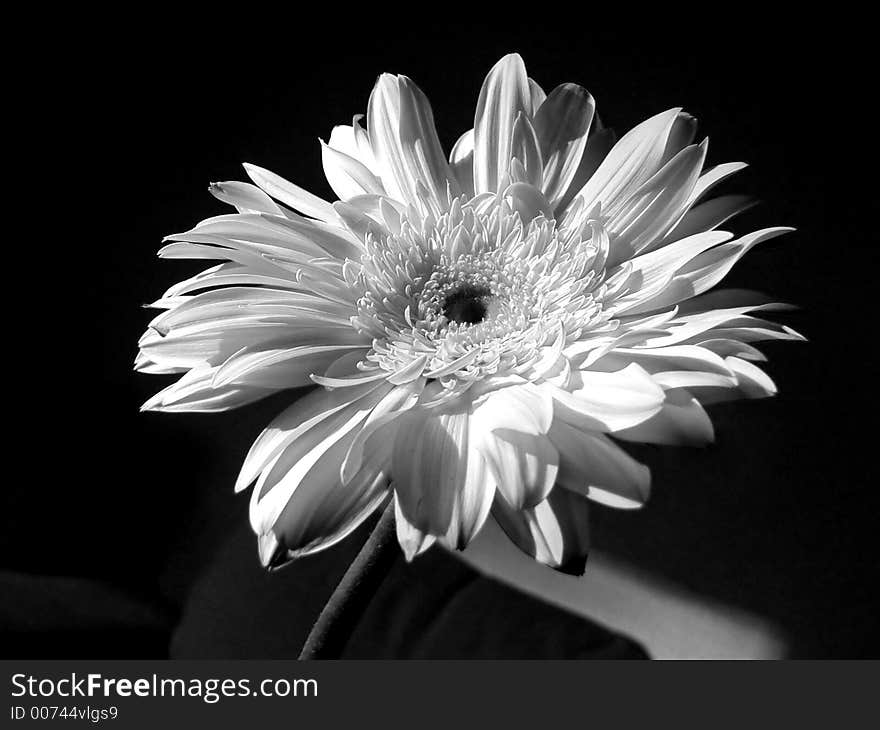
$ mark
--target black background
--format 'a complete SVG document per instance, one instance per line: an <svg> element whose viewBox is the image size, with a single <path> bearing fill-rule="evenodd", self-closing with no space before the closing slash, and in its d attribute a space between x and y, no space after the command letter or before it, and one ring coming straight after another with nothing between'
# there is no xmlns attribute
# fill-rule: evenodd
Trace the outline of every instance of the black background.
<svg viewBox="0 0 880 730"><path fill-rule="evenodd" d="M138 337L152 314L141 307L199 265L154 258L162 237L225 209L206 192L208 181L245 179L240 161L263 165L322 196L333 196L322 176L318 139L363 110L376 75L385 70L413 77L431 99L441 140L447 149L471 123L480 83L493 62L511 49L522 53L530 74L548 90L561 81L579 82L594 95L604 123L621 133L657 111L680 105L699 119L701 134L710 136L709 163L745 160L752 166L724 184L724 191L750 193L764 202L732 224L740 233L771 225L793 225L799 231L762 245L738 264L727 283L763 291L803 307L785 320L808 337L810 343L767 345L768 370L781 388L777 399L714 408L717 444L705 450L638 449L654 471L654 496L639 514L594 510L597 546L702 594L767 617L790 632L793 656L877 656L874 438L877 379L872 266L876 241L871 165L873 124L865 103L871 81L860 34L818 21L771 28L757 15L741 26L713 22L696 29L667 20L635 32L593 17L553 12L553 19L531 17L507 26L416 21L294 23L280 17L222 19L217 27L182 27L172 18L72 38L50 73L24 60L19 78L24 134L9 141L17 204L10 207L10 335L15 337L7 429L15 435L4 492L2 568L28 574L93 576L177 605L226 532L246 518L247 496L230 493L241 460L260 427L292 397L287 393L241 411L218 415L139 414L138 405L169 381L131 372Z"/></svg>

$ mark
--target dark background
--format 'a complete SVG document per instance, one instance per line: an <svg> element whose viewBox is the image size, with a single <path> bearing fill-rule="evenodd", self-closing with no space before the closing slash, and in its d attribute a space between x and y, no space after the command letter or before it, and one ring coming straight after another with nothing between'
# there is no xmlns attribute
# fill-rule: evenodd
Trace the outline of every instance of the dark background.
<svg viewBox="0 0 880 730"><path fill-rule="evenodd" d="M529 18L515 25L350 23L289 24L280 18L227 19L218 27L182 28L170 19L118 33L79 37L58 57L54 72L21 77L23 136L12 139L8 153L18 198L9 232L11 333L16 330L8 430L15 433L3 493L2 568L18 576L87 576L141 598L174 616L190 586L228 534L246 521L247 497L230 491L242 457L264 423L292 397L286 393L238 412L216 415L138 414L138 405L170 380L131 372L138 337L152 314L140 308L200 265L154 258L162 237L225 209L207 193L207 182L245 178L240 161L263 165L322 196L333 196L322 176L318 139L364 110L375 77L384 70L407 74L429 95L445 148L469 127L484 74L503 53L519 50L531 75L548 90L566 80L582 84L594 95L604 123L621 133L658 111L679 104L701 121L700 134L710 136L709 164L745 159L752 167L723 184L723 192L750 193L764 202L732 223L740 233L771 225L795 225L799 231L760 246L736 266L727 283L763 291L803 307L785 320L808 337L810 343L767 345L768 370L781 388L776 399L713 408L718 444L704 450L639 449L654 471L654 496L639 514L595 510L595 543L606 551L712 598L768 618L788 631L794 656L877 656L875 399L877 382L874 312L875 212L876 183L869 174L874 120L865 109L869 71L860 34L819 21L773 28L755 16L743 27L712 23L697 30L667 20L639 32L611 30L621 25L555 13L553 20ZM87 653L127 656L161 654L149 636L96 632ZM17 636L19 652L44 655L46 635ZM83 653L83 643L56 635L53 654ZM60 597L58 611L75 610Z"/></svg>

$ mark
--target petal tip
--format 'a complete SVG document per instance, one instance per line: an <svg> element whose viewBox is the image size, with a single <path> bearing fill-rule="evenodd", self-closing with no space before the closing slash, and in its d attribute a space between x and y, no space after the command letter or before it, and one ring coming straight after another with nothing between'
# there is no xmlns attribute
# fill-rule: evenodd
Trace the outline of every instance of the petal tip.
<svg viewBox="0 0 880 730"><path fill-rule="evenodd" d="M264 568L269 569L277 568L282 562L283 549L274 533L272 531L258 536L258 552L261 564Z"/></svg>

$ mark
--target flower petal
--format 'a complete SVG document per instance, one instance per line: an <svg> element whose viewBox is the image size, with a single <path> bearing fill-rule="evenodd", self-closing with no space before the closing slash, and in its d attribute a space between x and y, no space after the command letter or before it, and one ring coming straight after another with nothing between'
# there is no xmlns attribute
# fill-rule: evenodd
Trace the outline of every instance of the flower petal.
<svg viewBox="0 0 880 730"><path fill-rule="evenodd" d="M378 168L368 135L359 122L364 115L356 115L351 126L347 125L338 125L333 128L328 143L330 147L344 153L358 161L378 178Z"/></svg>
<svg viewBox="0 0 880 730"><path fill-rule="evenodd" d="M662 388L638 365L634 363L616 372L572 371L569 385L566 390L544 383L539 386L553 399L555 416L579 429L603 432L613 432L637 425L659 412L665 399Z"/></svg>
<svg viewBox="0 0 880 730"><path fill-rule="evenodd" d="M592 210L597 203L601 203L603 215L613 216L632 195L659 170L664 161L664 156L670 132L681 110L674 108L656 115L637 126L620 139L576 196L584 201L584 210Z"/></svg>
<svg viewBox="0 0 880 730"><path fill-rule="evenodd" d="M282 451L302 437L298 445L305 454L309 444L313 444L350 419L352 414L365 408L370 411L388 391L388 387L378 383L369 383L358 388L331 390L316 388L299 399L273 419L254 442L246 456L235 486L236 493L248 487Z"/></svg>
<svg viewBox="0 0 880 730"><path fill-rule="evenodd" d="M482 434L496 431L513 431L528 434L545 434L549 428L553 418L553 408L552 403L544 391L528 382L522 384L491 391L486 397L479 400L475 405L473 417L475 421L474 427Z"/></svg>
<svg viewBox="0 0 880 730"><path fill-rule="evenodd" d="M633 459L602 434L581 431L561 421L556 420L549 434L560 455L559 485L609 506L620 508L638 508L646 502L650 493L650 472L648 468Z"/></svg>
<svg viewBox="0 0 880 730"><path fill-rule="evenodd" d="M686 212L689 196L697 181L706 153L706 144L688 146L670 160L654 175L635 191L632 195L609 220L608 230L613 242L609 263L611 265L630 257L666 235Z"/></svg>
<svg viewBox="0 0 880 730"><path fill-rule="evenodd" d="M634 427L616 432L613 436L617 439L634 442L668 445L702 446L714 442L714 430L711 421L697 399L686 389L667 391L663 408L653 417Z"/></svg>
<svg viewBox="0 0 880 730"><path fill-rule="evenodd" d="M591 365L592 369L610 372L618 371L627 364L634 362L650 374L673 370L686 370L701 371L730 377L732 373L723 358L709 349L695 345L679 345L659 348L645 347L628 348L620 347L614 349Z"/></svg>
<svg viewBox="0 0 880 730"><path fill-rule="evenodd" d="M395 493L394 498L396 532L398 541L404 552L405 559L409 562L433 545L437 538L420 530L410 523L400 507L400 502L398 497Z"/></svg>
<svg viewBox="0 0 880 730"><path fill-rule="evenodd" d="M534 123L544 163L542 191L554 207L569 189L582 158L595 112L595 103L592 96L583 88L575 84L563 84L553 89L535 113Z"/></svg>
<svg viewBox="0 0 880 730"><path fill-rule="evenodd" d="M422 409L411 409L396 419L397 435L394 442L391 471L394 489L407 520L419 530L440 537L450 529L457 493L466 476L467 466L468 413L464 407L451 412L436 413Z"/></svg>
<svg viewBox="0 0 880 730"><path fill-rule="evenodd" d="M567 190L561 196L556 206L556 217L562 222L571 221L569 211L573 210L576 199L583 205L584 200L576 196L592 177L617 142L617 137L612 129L598 129L598 117L594 116L593 128L588 137L586 145L571 182Z"/></svg>
<svg viewBox="0 0 880 730"><path fill-rule="evenodd" d="M261 399L273 393L272 389L237 385L229 385L216 389L211 385L217 368L209 367L196 367L187 372L179 380L148 399L141 407L140 411L183 412L220 412L240 407Z"/></svg>
<svg viewBox="0 0 880 730"><path fill-rule="evenodd" d="M376 448L379 441L394 442L398 424L393 423L400 415L415 405L424 387L425 381L421 379L391 389L373 409L352 444L342 464L341 477L345 483L360 469L366 454Z"/></svg>
<svg viewBox="0 0 880 730"><path fill-rule="evenodd" d="M320 458L313 462L292 491L283 509L270 528L280 547L286 550L286 557L290 559L314 553L334 545L352 532L388 498L387 462L390 458L390 450L374 454L370 464L365 466L348 484L343 485L339 477L339 465L352 437L350 432L322 453ZM277 489L285 489L281 484L267 496L270 500Z"/></svg>
<svg viewBox="0 0 880 730"><path fill-rule="evenodd" d="M277 389L303 386L311 384L311 375L317 371L322 372L343 354L359 357L366 355L368 348L362 345L351 345L304 346L256 351L249 351L245 348L229 357L216 371L213 382L214 387L236 383L246 385Z"/></svg>
<svg viewBox="0 0 880 730"><path fill-rule="evenodd" d="M209 190L214 197L237 208L238 212L245 213L263 212L276 215L283 215L282 209L264 192L256 186L245 183L233 181L211 183Z"/></svg>
<svg viewBox="0 0 880 730"><path fill-rule="evenodd" d="M474 445L470 433L467 454L467 465L464 479L456 493L452 516L449 529L442 539L443 543L449 547L463 550L482 528L490 512L495 495L497 483L482 454Z"/></svg>
<svg viewBox="0 0 880 730"><path fill-rule="evenodd" d="M259 536L272 530L280 541L285 524L277 524L294 494L303 488L310 501L319 500L321 491L335 489L337 484L344 493L339 474L342 460L354 436L382 392L378 391L369 398L351 405L332 417L313 421L310 428L300 430L299 435L264 467L258 479L252 496L250 517L252 527ZM303 527L303 523L288 517L291 521L285 546L294 550L306 549L308 545L299 539L303 536L295 531ZM371 482L369 489L374 492Z"/></svg>
<svg viewBox="0 0 880 730"><path fill-rule="evenodd" d="M286 180L268 170L252 164L244 163L244 169L253 182L267 194L295 210L313 218L324 221L336 221L336 216L330 203Z"/></svg>
<svg viewBox="0 0 880 730"><path fill-rule="evenodd" d="M322 142L322 161L325 175L331 187L340 199L344 200L361 195L370 194L383 195L385 191L380 180L365 166L355 158Z"/></svg>
<svg viewBox="0 0 880 730"><path fill-rule="evenodd" d="M758 201L750 196L742 195L726 195L709 200L690 209L671 230L663 241L658 242L657 247L666 243L679 240L703 232L715 229L733 217L755 206ZM648 252L653 250L654 246L649 246L642 250Z"/></svg>
<svg viewBox="0 0 880 730"><path fill-rule="evenodd" d="M661 286L637 297L637 303L631 304L628 298L625 309L619 309L615 312L625 312L629 315L651 312L668 307L706 292L720 282L746 253L757 244L795 230L789 227L776 227L760 230L739 238L707 249L678 266L674 274ZM646 255L648 257L659 255L666 249L684 243L680 241ZM694 239L707 238L720 231L691 237Z"/></svg>
<svg viewBox="0 0 880 730"><path fill-rule="evenodd" d="M449 160L451 173L459 185L462 191L468 198L472 198L474 194L473 160L474 150L474 130L470 129L459 137L452 149Z"/></svg>
<svg viewBox="0 0 880 730"><path fill-rule="evenodd" d="M447 199L446 186L452 176L437 135L429 102L419 88L407 77L384 74L377 81L368 103L368 130L383 185L390 195L403 202L420 206L420 190L425 190L440 209L445 208Z"/></svg>
<svg viewBox="0 0 880 730"><path fill-rule="evenodd" d="M521 57L514 53L506 56L496 63L485 79L478 100L474 126L474 186L476 194L498 191L501 182L507 175L512 154L516 119L521 112L531 118L531 92L524 64Z"/></svg>
<svg viewBox="0 0 880 730"><path fill-rule="evenodd" d="M540 190L543 173L543 160L539 142L533 126L526 115L518 113L513 127L510 158L517 162L511 167L519 173L515 176L514 182L527 183L535 188ZM552 212L552 207L548 205L548 210Z"/></svg>
<svg viewBox="0 0 880 730"><path fill-rule="evenodd" d="M492 515L511 541L524 552L540 562L562 572L574 575L583 575L589 546L588 503L584 498L565 489L557 488L552 491L547 499L532 508L519 511L509 507L501 497L496 497Z"/></svg>

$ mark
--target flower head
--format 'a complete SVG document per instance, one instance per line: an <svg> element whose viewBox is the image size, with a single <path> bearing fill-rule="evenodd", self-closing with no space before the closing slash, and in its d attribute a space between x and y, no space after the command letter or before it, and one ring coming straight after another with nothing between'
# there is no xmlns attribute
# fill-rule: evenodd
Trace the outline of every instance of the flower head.
<svg viewBox="0 0 880 730"><path fill-rule="evenodd" d="M171 288L154 306L162 310L141 339L136 366L141 371L184 375L143 406L162 411L219 411L244 405L279 390L310 384L318 386L279 415L256 440L245 461L236 488L253 487L250 514L265 565L325 549L347 535L386 500L393 499L399 540L409 559L437 541L462 549L489 520L496 520L514 543L543 563L563 570L583 568L587 499L618 507L638 507L649 496L650 472L615 443L700 444L713 440L713 429L702 405L719 399L773 395L775 385L753 362L764 359L752 341L801 338L796 332L763 319L760 312L782 306L750 303L747 292L712 290L751 247L791 229L773 227L738 238L716 228L750 205L741 195L702 200L712 186L745 165L732 163L704 169L707 142L695 143L695 119L678 109L661 112L618 140L598 123L593 98L579 86L564 83L545 95L514 53L499 60L482 85L473 128L461 136L447 159L440 145L427 99L408 77L381 75L371 95L365 125L337 126L322 149L325 174L339 201L332 204L257 166L244 166L253 183L213 183L211 192L238 212L205 220L161 250L162 257L212 259L222 262Z"/></svg>

